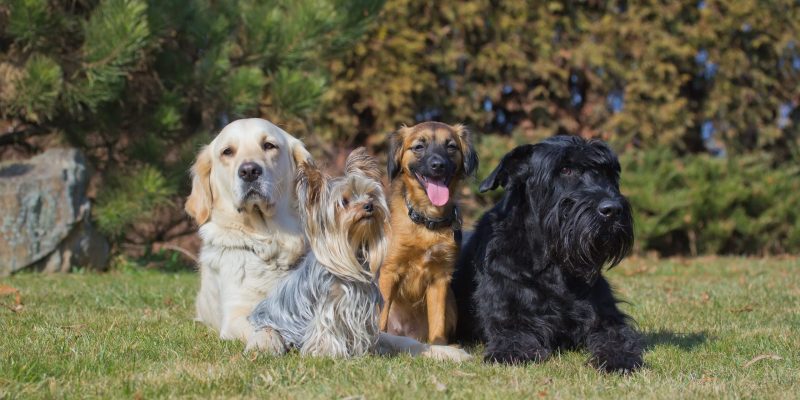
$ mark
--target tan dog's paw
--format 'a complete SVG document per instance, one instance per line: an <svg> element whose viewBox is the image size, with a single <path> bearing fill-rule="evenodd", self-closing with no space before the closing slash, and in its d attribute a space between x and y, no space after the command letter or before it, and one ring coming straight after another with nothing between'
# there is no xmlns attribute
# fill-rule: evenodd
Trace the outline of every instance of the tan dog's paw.
<svg viewBox="0 0 800 400"><path fill-rule="evenodd" d="M249 337L244 352L249 353L254 351L267 353L273 355L282 355L286 353L287 349L282 337L275 330L268 328L254 331Z"/></svg>
<svg viewBox="0 0 800 400"><path fill-rule="evenodd" d="M474 357L464 350L456 347L439 345L430 345L429 348L421 353L424 357L445 361L463 362L471 359Z"/></svg>

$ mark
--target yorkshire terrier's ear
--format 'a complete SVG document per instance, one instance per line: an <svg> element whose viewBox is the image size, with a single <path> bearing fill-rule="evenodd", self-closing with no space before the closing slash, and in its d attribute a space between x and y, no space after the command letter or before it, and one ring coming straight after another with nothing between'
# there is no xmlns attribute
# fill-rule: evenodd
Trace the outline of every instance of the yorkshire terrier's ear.
<svg viewBox="0 0 800 400"><path fill-rule="evenodd" d="M457 134L459 141L459 146L462 154L464 173L468 176L472 176L476 173L479 163L477 154L473 146L470 133L464 125L460 124L455 124L454 128Z"/></svg>
<svg viewBox="0 0 800 400"><path fill-rule="evenodd" d="M212 207L213 199L210 183L210 177L212 166L212 155L210 146L205 146L198 154L197 158L191 169L192 179L192 190L185 204L185 210L191 217L195 219L198 225L202 225L209 219Z"/></svg>
<svg viewBox="0 0 800 400"><path fill-rule="evenodd" d="M307 208L315 205L319 203L323 186L325 181L325 177L321 170L317 167L311 158L298 162L296 177L296 188L298 200L302 207Z"/></svg>
<svg viewBox="0 0 800 400"><path fill-rule="evenodd" d="M387 138L388 144L388 154L387 167L389 179L392 180L398 176L402 168L402 164L403 142L405 134L408 128L404 126L398 131L389 133Z"/></svg>
<svg viewBox="0 0 800 400"><path fill-rule="evenodd" d="M379 182L381 179L381 172L375 159L375 158L369 155L365 147L359 147L350 153L347 158L345 166L345 172L347 175L360 174Z"/></svg>

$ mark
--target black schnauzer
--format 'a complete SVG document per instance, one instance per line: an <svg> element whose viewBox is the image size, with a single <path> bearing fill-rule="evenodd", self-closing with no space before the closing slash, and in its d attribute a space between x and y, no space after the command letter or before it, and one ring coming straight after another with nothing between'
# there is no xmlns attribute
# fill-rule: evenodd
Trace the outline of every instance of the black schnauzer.
<svg viewBox="0 0 800 400"><path fill-rule="evenodd" d="M461 341L479 339L486 342L485 360L504 363L538 362L547 359L555 349L585 346L591 352L591 364L606 371L631 371L641 366L643 346L640 334L630 326L630 318L618 309L611 287L601 274L603 267L616 265L629 253L634 239L632 218L629 203L619 190L620 165L613 151L602 142L573 136L556 136L534 145L523 145L506 154L498 166L480 186L481 193L501 186L506 189L502 200L481 218L474 232L463 247L453 280L453 287L459 306L457 335Z"/></svg>

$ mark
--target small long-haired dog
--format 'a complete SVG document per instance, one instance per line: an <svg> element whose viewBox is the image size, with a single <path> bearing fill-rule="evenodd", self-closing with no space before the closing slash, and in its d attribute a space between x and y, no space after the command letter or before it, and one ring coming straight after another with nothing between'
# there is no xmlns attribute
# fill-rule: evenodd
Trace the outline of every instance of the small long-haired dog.
<svg viewBox="0 0 800 400"><path fill-rule="evenodd" d="M556 136L537 144L517 147L505 156L495 170L479 185L482 192L502 186L506 191L501 200L480 219L473 234L464 246L453 281L453 288L459 304L458 336L463 340L477 338L486 342L485 360L504 363L535 362L547 359L556 348L586 347L591 352L591 364L606 371L630 371L642 366L642 342L639 334L630 325L630 319L618 309L611 287L600 273L605 266L613 267L627 255L634 243L633 225L629 203L619 190L620 165L613 151L602 142L573 136Z"/></svg>
<svg viewBox="0 0 800 400"><path fill-rule="evenodd" d="M297 348L303 355L341 357L350 357L363 355L370 351L385 353L405 352L439 358L458 360L469 358L466 353L454 348L441 349L427 347L404 338L396 338L380 334L377 321L380 304L380 294L373 279L374 273L380 266L386 253L387 241L385 229L388 225L389 213L380 183L380 172L374 159L367 154L363 147L352 152L347 159L343 178L327 178L311 161L300 164L297 175L297 190L303 224L310 243L311 250L292 273L268 297L258 304L249 318L256 331L248 340L247 349L282 354L290 348Z"/></svg>
<svg viewBox="0 0 800 400"><path fill-rule="evenodd" d="M449 286L460 244L461 220L454 198L463 180L474 173L479 162L471 143L469 132L461 125L452 126L437 122L425 122L412 127L405 127L390 135L388 171L392 184L390 207L391 213L392 236L386 261L380 270L379 285L384 301L380 322L381 330L436 344L445 344L456 326L456 304Z"/></svg>

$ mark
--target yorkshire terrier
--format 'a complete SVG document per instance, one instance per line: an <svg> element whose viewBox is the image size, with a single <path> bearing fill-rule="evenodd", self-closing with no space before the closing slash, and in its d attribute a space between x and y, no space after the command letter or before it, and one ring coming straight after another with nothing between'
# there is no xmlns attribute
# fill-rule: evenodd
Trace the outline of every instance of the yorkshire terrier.
<svg viewBox="0 0 800 400"><path fill-rule="evenodd" d="M470 358L463 350L442 346L429 346L410 339L380 333L378 326L381 298L374 277L386 254L389 211L380 182L380 171L374 159L368 155L364 147L352 151L346 161L344 177L328 178L311 160L299 164L296 179L301 218L311 249L297 267L254 310L249 318L256 331L248 340L246 351L259 350L281 355L291 348L297 348L302 355L339 357L351 357L360 356L372 351L383 354L404 353L458 361Z"/></svg>

